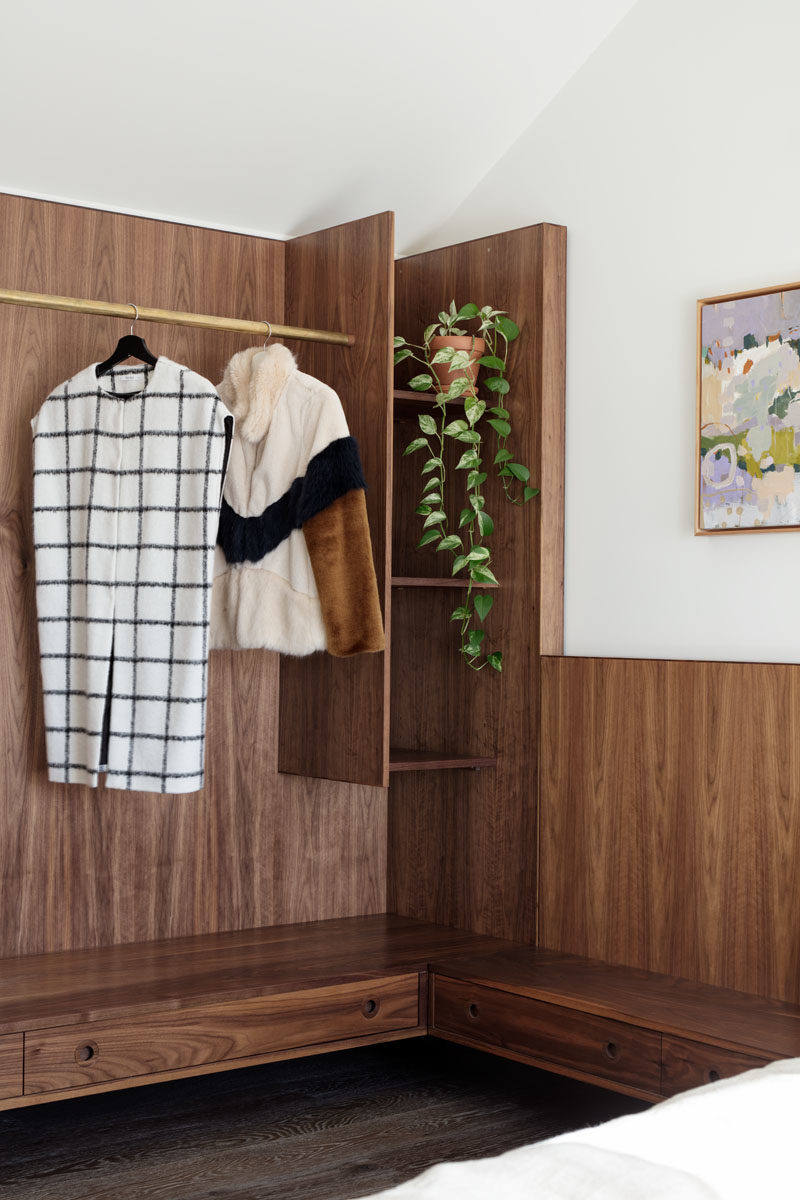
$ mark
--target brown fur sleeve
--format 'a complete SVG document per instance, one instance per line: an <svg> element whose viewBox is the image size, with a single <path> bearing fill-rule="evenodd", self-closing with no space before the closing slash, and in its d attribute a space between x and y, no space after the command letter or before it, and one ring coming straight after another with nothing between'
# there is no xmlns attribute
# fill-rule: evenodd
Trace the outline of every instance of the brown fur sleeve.
<svg viewBox="0 0 800 1200"><path fill-rule="evenodd" d="M377 584L373 562L364 492L360 489L351 489L302 525L318 591L327 637L327 651L337 657L384 650L385 642Z"/></svg>

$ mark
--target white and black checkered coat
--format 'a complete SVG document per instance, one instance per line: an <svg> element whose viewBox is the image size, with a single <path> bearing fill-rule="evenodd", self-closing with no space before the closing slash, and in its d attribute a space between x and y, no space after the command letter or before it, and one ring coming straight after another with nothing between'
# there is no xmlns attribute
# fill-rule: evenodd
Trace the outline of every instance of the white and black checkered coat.
<svg viewBox="0 0 800 1200"><path fill-rule="evenodd" d="M34 532L37 598L49 779L97 787L100 771L107 770L107 787L181 794L203 787L210 591L226 443L232 421L211 382L162 356L154 366L117 367L97 379L94 363L51 392L34 419Z"/></svg>

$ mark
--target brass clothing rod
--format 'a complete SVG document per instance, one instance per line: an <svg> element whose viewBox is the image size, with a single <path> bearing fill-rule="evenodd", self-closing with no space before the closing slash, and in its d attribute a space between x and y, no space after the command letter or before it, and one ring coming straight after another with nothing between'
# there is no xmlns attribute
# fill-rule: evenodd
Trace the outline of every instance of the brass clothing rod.
<svg viewBox="0 0 800 1200"><path fill-rule="evenodd" d="M242 333L265 337L270 334L277 337L348 346L354 345L354 336L350 334L302 328L263 321L254 321L153 308L138 307L138 319L144 321ZM130 303L114 303L43 294L0 288L0 303L123 318L133 318L134 305Z"/></svg>

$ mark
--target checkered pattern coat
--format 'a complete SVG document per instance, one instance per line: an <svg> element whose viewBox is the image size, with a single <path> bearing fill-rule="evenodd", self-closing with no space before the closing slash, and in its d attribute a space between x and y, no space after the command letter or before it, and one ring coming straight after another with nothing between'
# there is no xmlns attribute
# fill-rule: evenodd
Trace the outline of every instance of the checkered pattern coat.
<svg viewBox="0 0 800 1200"><path fill-rule="evenodd" d="M49 779L95 787L103 770L109 787L167 793L187 793L203 787L210 592L226 444L232 421L211 382L162 356L154 366L116 367L98 380L93 364L51 392L34 419L34 532L37 598Z"/></svg>

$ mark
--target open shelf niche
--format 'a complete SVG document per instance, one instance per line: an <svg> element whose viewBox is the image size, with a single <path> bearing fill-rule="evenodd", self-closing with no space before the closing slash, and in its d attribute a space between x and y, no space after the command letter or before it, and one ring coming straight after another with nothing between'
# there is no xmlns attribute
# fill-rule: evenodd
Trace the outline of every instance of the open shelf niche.
<svg viewBox="0 0 800 1200"><path fill-rule="evenodd" d="M389 852L388 865L388 911L527 942L535 940L538 794L539 655L562 653L564 378L566 229L551 225L538 225L398 260L395 273L395 332L414 342L448 302L486 304L507 311L522 331L508 358L514 454L528 466L541 495L520 509L506 502L500 482L490 477L484 489L495 527L492 543L493 565L500 583L485 629L492 648L503 650L503 671L473 672L462 662L451 612L466 581L449 577L450 556L416 548L421 521L414 513L421 489L418 460L402 451L419 432L417 417L433 406L433 394L409 391L407 363L398 367L392 396L394 435L392 523Z"/></svg>

